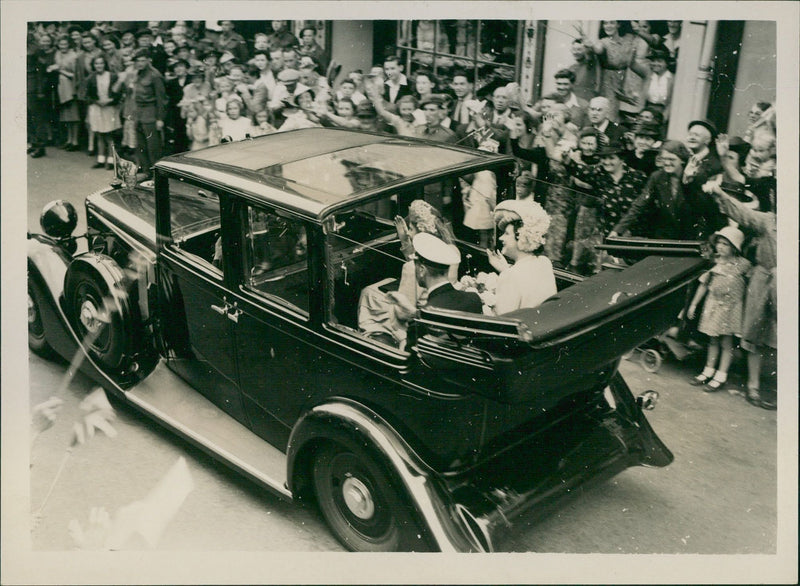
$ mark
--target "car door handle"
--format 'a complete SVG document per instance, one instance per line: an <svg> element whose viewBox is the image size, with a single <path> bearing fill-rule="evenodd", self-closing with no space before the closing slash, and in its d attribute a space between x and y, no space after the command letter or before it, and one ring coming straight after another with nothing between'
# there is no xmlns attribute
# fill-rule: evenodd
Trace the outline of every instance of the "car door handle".
<svg viewBox="0 0 800 586"><path fill-rule="evenodd" d="M236 302L234 302L233 306L228 306L227 316L232 322L238 323L239 316L242 314L242 310L238 308Z"/></svg>
<svg viewBox="0 0 800 586"><path fill-rule="evenodd" d="M226 315L231 307L227 302L224 306L221 306L211 305L210 308L221 315Z"/></svg>

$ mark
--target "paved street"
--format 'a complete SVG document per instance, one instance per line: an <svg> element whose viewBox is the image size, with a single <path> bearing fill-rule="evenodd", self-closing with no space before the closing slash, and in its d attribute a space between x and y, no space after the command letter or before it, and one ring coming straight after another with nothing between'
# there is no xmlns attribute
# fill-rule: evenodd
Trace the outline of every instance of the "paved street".
<svg viewBox="0 0 800 586"><path fill-rule="evenodd" d="M636 361L623 361L622 371L634 393L653 388L660 393L660 402L647 418L675 456L675 462L665 469L630 469L601 487L582 492L556 513L534 525L521 520L498 546L503 552L708 554L775 553L777 545L777 413L762 410L727 392L705 394L687 383L702 358L679 363L669 356L656 374L646 373ZM39 435L32 444L30 478L31 506L35 510L47 501L31 533L34 550L73 550L77 545L68 528L74 518L86 529L92 507L103 507L110 513L145 496L183 455L194 486L155 546L160 551L341 551L315 510L284 502L232 474L206 456L126 408L111 423L117 435L111 438L100 431L66 456L74 423L86 415L78 406L92 388L80 374L58 395L65 403L54 425ZM50 148L47 157L29 161L28 228L36 231L40 206L57 196L73 201L83 222L82 196L104 186L111 172L88 169L93 161L83 153L70 153ZM66 372L66 364L46 361L30 354L30 403L36 404L57 393ZM744 366L741 360L732 375L732 386L743 388ZM129 549L148 549L147 543L134 540L125 546Z"/></svg>

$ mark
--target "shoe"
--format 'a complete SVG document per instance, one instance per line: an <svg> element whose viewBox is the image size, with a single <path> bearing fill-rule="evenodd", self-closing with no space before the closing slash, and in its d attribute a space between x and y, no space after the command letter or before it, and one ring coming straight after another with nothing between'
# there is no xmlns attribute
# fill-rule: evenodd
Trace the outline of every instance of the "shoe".
<svg viewBox="0 0 800 586"><path fill-rule="evenodd" d="M79 145L69 144L64 150L72 152L79 150Z"/></svg>
<svg viewBox="0 0 800 586"><path fill-rule="evenodd" d="M728 379L720 381L716 376L704 384L703 391L709 393L717 392L723 389Z"/></svg>
<svg viewBox="0 0 800 586"><path fill-rule="evenodd" d="M701 373L693 377L690 381L691 386L701 386L706 384L712 378L713 374L707 375Z"/></svg>
<svg viewBox="0 0 800 586"><path fill-rule="evenodd" d="M94 150L88 150L87 152L87 156L92 157L96 155L96 151Z"/></svg>
<svg viewBox="0 0 800 586"><path fill-rule="evenodd" d="M66 142L57 147L63 150L69 150L71 146L71 143L67 142Z"/></svg>
<svg viewBox="0 0 800 586"><path fill-rule="evenodd" d="M94 169L99 169L104 167L105 165L105 164L101 162L97 162L90 167Z"/></svg>
<svg viewBox="0 0 800 586"><path fill-rule="evenodd" d="M749 404L768 410L777 410L777 405L776 400L764 398L760 393L759 389L752 387L748 387L746 399Z"/></svg>
<svg viewBox="0 0 800 586"><path fill-rule="evenodd" d="M27 154L31 154L37 150L37 147L31 146L30 145L27 149Z"/></svg>
<svg viewBox="0 0 800 586"><path fill-rule="evenodd" d="M114 166L113 167L113 163L106 163L105 167L106 167L107 170L113 170Z"/></svg>
<svg viewBox="0 0 800 586"><path fill-rule="evenodd" d="M44 148L39 148L31 153L31 158L40 158L46 156L46 152Z"/></svg>

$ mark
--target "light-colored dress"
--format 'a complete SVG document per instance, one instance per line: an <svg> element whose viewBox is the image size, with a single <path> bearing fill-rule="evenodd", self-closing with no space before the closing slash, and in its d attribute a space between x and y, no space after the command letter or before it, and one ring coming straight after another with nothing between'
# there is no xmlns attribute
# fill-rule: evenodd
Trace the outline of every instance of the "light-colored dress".
<svg viewBox="0 0 800 586"><path fill-rule="evenodd" d="M518 309L535 307L557 292L555 278L551 261L545 255L526 255L518 260L514 265L500 273L497 284L495 310L496 314L501 315Z"/></svg>
<svg viewBox="0 0 800 586"><path fill-rule="evenodd" d="M91 130L97 133L109 133L121 127L119 112L119 106L116 104L109 104L101 106L99 103L92 103L88 106L87 117ZM96 76L97 92L99 101L105 102L109 99L111 88L111 72L105 72ZM93 76L90 81L95 79Z"/></svg>
<svg viewBox="0 0 800 586"><path fill-rule="evenodd" d="M492 171L484 170L476 173L472 183L463 199L464 211L463 225L474 230L488 230L494 227L492 213L496 204L497 181L495 175Z"/></svg>
<svg viewBox="0 0 800 586"><path fill-rule="evenodd" d="M713 268L700 277L700 282L708 287L704 307L698 325L698 331L713 337L724 335L740 336L742 328L742 317L746 282L745 277L750 269L750 263L742 257L735 256L727 261L718 261Z"/></svg>
<svg viewBox="0 0 800 586"><path fill-rule="evenodd" d="M610 103L610 118L614 121L618 120L619 102L617 93L623 90L627 71L635 50L634 36L626 34L615 40L610 37L605 37L599 41L603 46L603 52L598 56L601 69L601 78L599 90L599 95L607 98Z"/></svg>
<svg viewBox="0 0 800 586"><path fill-rule="evenodd" d="M59 67L58 85L57 90L59 102L59 120L62 122L79 122L80 118L76 100L76 82L75 77L77 70L77 56L74 51L70 50L65 53L57 50L54 55L54 61ZM66 74L71 74L71 77Z"/></svg>
<svg viewBox="0 0 800 586"><path fill-rule="evenodd" d="M250 131L251 125L249 118L242 116L234 120L231 119L225 116L219 118L220 136L223 137L229 137L234 141L244 140Z"/></svg>

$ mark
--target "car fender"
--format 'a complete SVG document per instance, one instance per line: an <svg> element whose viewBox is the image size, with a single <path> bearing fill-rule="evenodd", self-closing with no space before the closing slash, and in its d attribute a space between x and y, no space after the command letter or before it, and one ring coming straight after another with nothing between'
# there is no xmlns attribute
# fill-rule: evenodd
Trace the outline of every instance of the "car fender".
<svg viewBox="0 0 800 586"><path fill-rule="evenodd" d="M287 476L291 493L300 496L308 487L303 483L310 477L309 472L315 448L321 442L343 440L356 440L380 457L389 470L401 483L433 545L442 552L486 551L485 540L477 539L442 483L437 478L435 472L428 467L393 428L381 417L366 406L346 398L334 398L309 410L295 425L290 436L287 451Z"/></svg>

